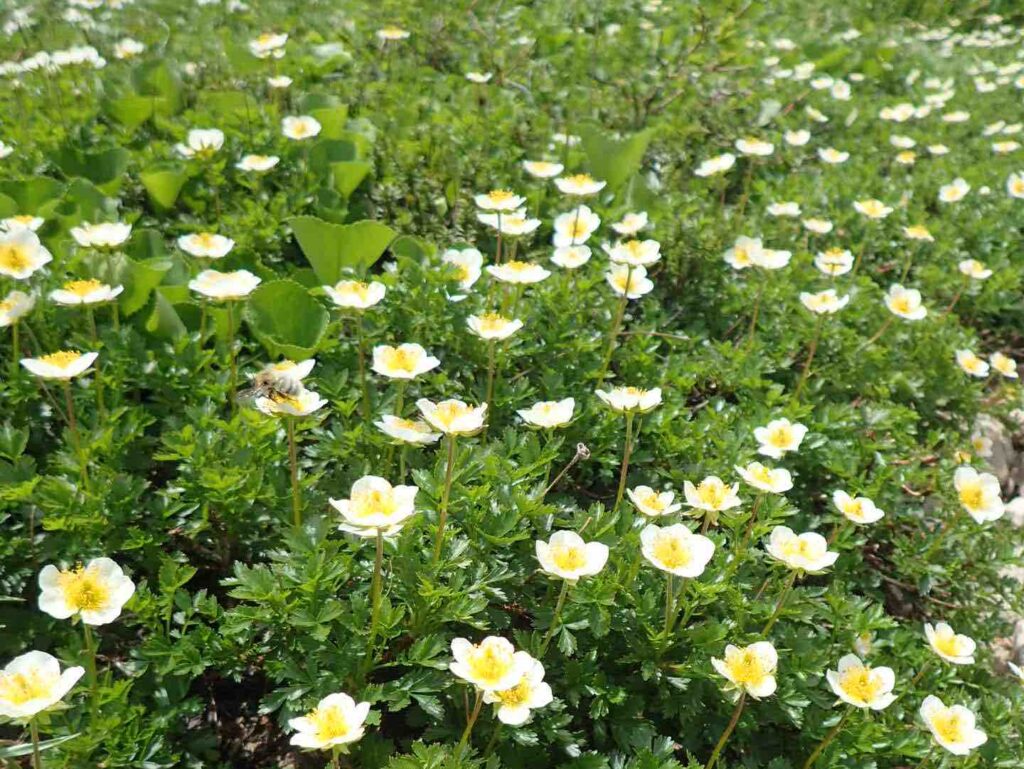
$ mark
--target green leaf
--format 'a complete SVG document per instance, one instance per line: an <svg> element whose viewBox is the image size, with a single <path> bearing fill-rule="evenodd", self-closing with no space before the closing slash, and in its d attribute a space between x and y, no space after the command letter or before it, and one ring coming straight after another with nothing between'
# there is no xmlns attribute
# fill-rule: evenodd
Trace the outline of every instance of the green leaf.
<svg viewBox="0 0 1024 769"><path fill-rule="evenodd" d="M187 328L178 314L170 297L177 293L173 290L181 288L176 286L158 287L153 294L154 300L152 310L145 323L145 329L155 336L168 339L175 339L187 334Z"/></svg>
<svg viewBox="0 0 1024 769"><path fill-rule="evenodd" d="M330 164L334 189L345 198L349 197L366 177L372 168L372 164L365 161L344 161Z"/></svg>
<svg viewBox="0 0 1024 769"><path fill-rule="evenodd" d="M166 211L172 208L175 204L181 191L188 179L184 172L173 167L166 167L156 166L141 172L140 178L150 200L156 208Z"/></svg>
<svg viewBox="0 0 1024 769"><path fill-rule="evenodd" d="M245 319L252 330L271 356L283 356L298 360L313 355L321 342L329 320L329 312L311 296L308 290L292 280L279 280L262 284L250 295L245 311Z"/></svg>
<svg viewBox="0 0 1024 769"><path fill-rule="evenodd" d="M124 173L130 162L131 154L128 150L118 147L90 153L71 147L64 147L53 154L52 158L55 164L69 177L82 177L92 182L108 194L114 194L119 187Z"/></svg>
<svg viewBox="0 0 1024 769"><path fill-rule="evenodd" d="M130 95L123 97L108 99L103 102L103 112L129 131L134 131L154 115L158 102L164 107L168 106L167 100L161 97Z"/></svg>
<svg viewBox="0 0 1024 769"><path fill-rule="evenodd" d="M314 109L309 113L322 125L321 136L327 139L340 139L345 131L348 114L348 105L339 105Z"/></svg>
<svg viewBox="0 0 1024 769"><path fill-rule="evenodd" d="M341 279L346 268L362 273L377 261L397 235L394 230L378 222L366 220L347 225L333 224L311 216L298 216L288 220L303 252L321 281L326 284L333 284Z"/></svg>
<svg viewBox="0 0 1024 769"><path fill-rule="evenodd" d="M0 457L4 457L12 462L22 455L27 445L30 433L28 429L18 429L9 422L5 422L0 428Z"/></svg>
<svg viewBox="0 0 1024 769"><path fill-rule="evenodd" d="M142 261L128 260L128 269L125 281L125 289L119 299L119 307L125 316L130 316L141 310L147 303L152 292L161 282L164 276L172 266L171 260L164 258L155 258Z"/></svg>
<svg viewBox="0 0 1024 769"><path fill-rule="evenodd" d="M65 185L59 181L50 177L42 176L36 176L21 180L8 180L0 181L0 193L12 198L18 205L19 213L24 214L46 215L52 211L65 189Z"/></svg>
<svg viewBox="0 0 1024 769"><path fill-rule="evenodd" d="M162 97L165 101L164 108L173 113L178 111L182 105L182 83L177 73L167 64L166 60L157 59L143 63L134 69L132 73L132 80L136 90L141 96L156 97ZM156 104L152 113L157 115Z"/></svg>
<svg viewBox="0 0 1024 769"><path fill-rule="evenodd" d="M639 169L653 133L651 128L622 139L614 138L597 126L584 126L579 132L591 171L596 178L606 181L611 189L617 189Z"/></svg>
<svg viewBox="0 0 1024 769"><path fill-rule="evenodd" d="M33 747L32 743L22 743L7 746L0 748L0 759L13 758L22 756L31 755L33 751ZM78 737L81 732L77 732L72 734L46 740L40 741L38 746L40 751L46 751Z"/></svg>

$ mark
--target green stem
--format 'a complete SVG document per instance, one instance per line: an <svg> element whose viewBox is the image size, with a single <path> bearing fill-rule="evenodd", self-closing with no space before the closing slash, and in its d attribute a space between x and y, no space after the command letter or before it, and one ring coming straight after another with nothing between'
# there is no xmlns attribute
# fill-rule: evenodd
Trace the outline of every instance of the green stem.
<svg viewBox="0 0 1024 769"><path fill-rule="evenodd" d="M816 324L815 331L801 375L794 396L794 400L799 400L801 392L809 376L811 367L817 350L821 335L825 316L823 314L819 314Z"/></svg>
<svg viewBox="0 0 1024 769"><path fill-rule="evenodd" d="M82 449L71 390L71 383L69 379L62 380L65 397L65 405L68 421L69 434L73 449L79 461L81 480L85 491L89 490L88 464Z"/></svg>
<svg viewBox="0 0 1024 769"><path fill-rule="evenodd" d="M548 630L543 639L540 646L538 657L542 658L546 652L553 635L560 625L560 619L563 608L570 589L570 580L563 580L561 591L560 591Z"/></svg>
<svg viewBox="0 0 1024 769"><path fill-rule="evenodd" d="M597 379L599 384L602 382L610 366L611 361L616 345L617 340L623 321L625 312L628 302L628 295L632 272L632 265L627 270L627 275L625 289L620 301L609 335L608 345L606 351L602 367Z"/></svg>
<svg viewBox="0 0 1024 769"><path fill-rule="evenodd" d="M12 323L12 348L11 371L11 376L12 380L17 378L20 372L20 361L21 357L20 350L20 335L18 322Z"/></svg>
<svg viewBox="0 0 1024 769"><path fill-rule="evenodd" d="M233 302L229 301L226 308L228 324L227 337L229 360L229 399L231 412L233 415L236 407L236 399L234 395L237 389L237 362L235 346L235 339L234 316Z"/></svg>
<svg viewBox="0 0 1024 769"><path fill-rule="evenodd" d="M763 275L756 295L749 328L747 344L748 347L752 346L755 338L756 331L760 308L767 281L767 277Z"/></svg>
<svg viewBox="0 0 1024 769"><path fill-rule="evenodd" d="M487 758L492 753L497 743L502 730L503 724L502 722L498 721L492 733L492 735L487 745L482 757Z"/></svg>
<svg viewBox="0 0 1024 769"><path fill-rule="evenodd" d="M627 412L625 418L625 443L616 498L613 512L617 512L618 509L624 496L629 464L633 446L633 439L632 428L634 416L632 412Z"/></svg>
<svg viewBox="0 0 1024 769"><path fill-rule="evenodd" d="M94 374L96 386L96 390L97 408L100 415L105 414L105 409L103 387L103 379L101 375L98 361L94 366ZM99 350L99 339L93 310L91 306L86 306L86 312L89 325L92 344L94 350Z"/></svg>
<svg viewBox="0 0 1024 769"><path fill-rule="evenodd" d="M848 708L842 717L826 735L809 757L803 765L803 769L810 769L823 752L831 743L839 733L853 711L851 708Z"/></svg>
<svg viewBox="0 0 1024 769"><path fill-rule="evenodd" d="M374 570L371 586L371 619L369 636L370 636L369 644L371 651L376 635L377 627L381 602L382 584L382 568L384 548L384 540L382 531L379 527L376 531L376 548Z"/></svg>
<svg viewBox="0 0 1024 769"><path fill-rule="evenodd" d="M437 565L440 559L447 520L449 502L456 456L456 437L453 433L447 436L447 458L444 484L439 512L438 526L433 557L433 565Z"/></svg>
<svg viewBox="0 0 1024 769"><path fill-rule="evenodd" d="M742 713L745 704L746 692L741 693L731 718L726 728L723 732L716 745L710 758L705 766L705 769L712 769L717 761L720 754L736 726Z"/></svg>
<svg viewBox="0 0 1024 769"><path fill-rule="evenodd" d="M32 757L32 765L33 769L42 769L42 764L39 745L40 743L39 730L35 718L29 722L30 734L33 748Z"/></svg>
<svg viewBox="0 0 1024 769"><path fill-rule="evenodd" d="M455 756L457 763L461 758L462 754L469 741L473 728L479 716L483 703L483 695L481 691L477 689L475 703L472 712L468 717L466 726L463 732L455 752Z"/></svg>
<svg viewBox="0 0 1024 769"><path fill-rule="evenodd" d="M96 640L92 633L90 626L83 621L83 627L84 641L87 657L87 678L89 689L90 710L94 717L97 704L97 693L98 681L96 660L97 650L97 645Z"/></svg>
<svg viewBox="0 0 1024 769"><path fill-rule="evenodd" d="M761 632L761 636L766 636L769 631L774 625L778 619L789 593L793 587L797 577L798 572L793 570L782 591L777 601L774 612Z"/></svg>
<svg viewBox="0 0 1024 769"><path fill-rule="evenodd" d="M286 419L290 469L293 522L296 527L302 526L302 503L298 472L298 457L296 435L296 418L288 415Z"/></svg>
<svg viewBox="0 0 1024 769"><path fill-rule="evenodd" d="M364 420L368 421L371 417L370 398L369 387L366 372L364 341L363 317L361 313L356 320L357 351L358 371L362 395L362 408Z"/></svg>
<svg viewBox="0 0 1024 769"><path fill-rule="evenodd" d="M674 613L674 575L671 573L667 573L667 579L665 597L664 635L667 640L671 632L671 626Z"/></svg>

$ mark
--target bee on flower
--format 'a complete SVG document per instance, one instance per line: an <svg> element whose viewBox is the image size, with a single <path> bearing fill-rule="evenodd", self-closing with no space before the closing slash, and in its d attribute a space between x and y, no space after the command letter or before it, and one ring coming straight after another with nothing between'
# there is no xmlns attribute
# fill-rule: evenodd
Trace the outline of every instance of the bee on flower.
<svg viewBox="0 0 1024 769"><path fill-rule="evenodd" d="M365 731L365 722L371 706L368 702L357 703L346 693L333 693L320 700L315 708L303 716L289 720L288 726L295 731L290 740L290 744L306 749L323 750L329 749L343 751L348 745L361 739Z"/></svg>
<svg viewBox="0 0 1024 769"><path fill-rule="evenodd" d="M884 517L884 513L870 498L862 496L854 497L843 490L835 490L832 495L833 503L839 512L848 520L859 525L867 525L876 522Z"/></svg>
<svg viewBox="0 0 1024 769"><path fill-rule="evenodd" d="M826 678L834 693L844 702L858 708L879 711L883 710L893 703L897 697L892 693L895 683L895 674L891 668L882 666L872 667L865 664L857 656L850 654L840 659L837 670L827 670Z"/></svg>
<svg viewBox="0 0 1024 769"><path fill-rule="evenodd" d="M772 531L766 547L768 554L792 570L812 574L820 573L831 567L838 558L839 553L828 550L828 544L824 537L814 532L806 532L798 535L786 526L776 526Z"/></svg>
<svg viewBox="0 0 1024 769"><path fill-rule="evenodd" d="M775 693L777 687L776 678L778 663L778 654L771 642L761 641L742 648L732 645L727 645L723 659L712 657L711 661L715 670L728 681L728 688L737 690L756 699L763 699Z"/></svg>
<svg viewBox="0 0 1024 769"><path fill-rule="evenodd" d="M715 546L712 540L700 534L695 534L684 524L678 523L663 527L649 523L641 532L641 548L643 557L658 569L674 576L689 578L697 578L702 574L714 554Z"/></svg>
<svg viewBox="0 0 1024 769"><path fill-rule="evenodd" d="M264 396L256 397L255 406L260 412L270 416L305 417L314 413L327 405L327 401L317 393L300 386L295 392L289 393L274 391Z"/></svg>
<svg viewBox="0 0 1024 769"><path fill-rule="evenodd" d="M974 654L976 649L976 642L968 636L956 633L948 623L940 622L933 626L931 623L926 623L924 627L926 638L932 650L942 659L956 665L969 665L975 662Z"/></svg>
<svg viewBox="0 0 1024 769"><path fill-rule="evenodd" d="M102 557L91 560L86 566L79 565L71 569L60 569L52 565L45 566L39 574L38 583L40 588L39 607L43 612L58 619L66 619L78 616L83 623L94 626L108 624L119 617L124 606L135 594L135 584L112 559Z"/></svg>
<svg viewBox="0 0 1024 769"><path fill-rule="evenodd" d="M979 473L971 467L961 466L954 473L954 485L960 504L977 523L981 524L1001 518L1006 510L1001 497L1001 487L997 478L989 473Z"/></svg>
<svg viewBox="0 0 1024 769"><path fill-rule="evenodd" d="M977 727L975 714L963 705L946 706L940 698L930 694L920 706L920 714L937 744L954 755L963 756L987 742L987 735Z"/></svg>
<svg viewBox="0 0 1024 769"><path fill-rule="evenodd" d="M537 540L535 544L536 556L542 570L549 576L575 582L581 578L598 574L605 566L609 553L609 548L601 542L586 542L574 531L555 531L548 542Z"/></svg>

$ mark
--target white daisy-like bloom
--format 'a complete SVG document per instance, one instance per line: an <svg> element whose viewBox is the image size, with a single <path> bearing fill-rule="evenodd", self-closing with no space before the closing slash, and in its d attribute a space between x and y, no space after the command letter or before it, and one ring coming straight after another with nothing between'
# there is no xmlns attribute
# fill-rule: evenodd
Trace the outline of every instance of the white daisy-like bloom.
<svg viewBox="0 0 1024 769"><path fill-rule="evenodd" d="M298 141L311 139L319 135L322 129L321 123L312 116L304 115L302 116L287 116L282 119L282 134L287 138Z"/></svg>
<svg viewBox="0 0 1024 769"><path fill-rule="evenodd" d="M1021 146L1020 142L1014 141L1004 141L994 142L991 146L993 152L997 154L1009 154L1018 150Z"/></svg>
<svg viewBox="0 0 1024 769"><path fill-rule="evenodd" d="M841 164L847 161L850 157L850 153L845 151L840 151L831 147L819 149L817 153L819 158L824 162L830 164Z"/></svg>
<svg viewBox="0 0 1024 769"><path fill-rule="evenodd" d="M735 165L736 157L731 153L725 153L702 161L698 167L694 172L696 176L704 178L723 173L731 169Z"/></svg>
<svg viewBox="0 0 1024 769"><path fill-rule="evenodd" d="M485 692L505 691L519 684L523 676L532 666L534 659L525 651L516 651L510 641L496 636L487 636L476 646L464 638L456 638L450 643L454 661L448 666L453 674Z"/></svg>
<svg viewBox="0 0 1024 769"><path fill-rule="evenodd" d="M49 379L69 380L82 374L91 368L98 356L97 352L82 353L77 351L61 351L35 358L22 358L20 364L31 373L42 378Z"/></svg>
<svg viewBox="0 0 1024 769"><path fill-rule="evenodd" d="M906 288L899 284L892 284L887 291L884 300L887 307L893 314L907 320L920 320L927 316L927 309L923 304L920 292L916 289Z"/></svg>
<svg viewBox="0 0 1024 769"><path fill-rule="evenodd" d="M392 379L411 380L441 365L439 359L431 355L420 345L416 343L404 343L397 346L385 345L378 345L374 347L373 352L372 370L381 375Z"/></svg>
<svg viewBox="0 0 1024 769"><path fill-rule="evenodd" d="M837 670L828 670L826 674L827 681L835 694L844 702L858 708L879 711L883 710L893 703L897 697L892 693L895 683L895 673L890 667L871 667L862 662L860 658L852 654L841 657Z"/></svg>
<svg viewBox="0 0 1024 769"><path fill-rule="evenodd" d="M793 485L791 472L783 468L771 468L755 461L750 463L745 467L738 466L734 468L746 484L762 492L777 494L782 494L791 489Z"/></svg>
<svg viewBox="0 0 1024 769"><path fill-rule="evenodd" d="M715 546L712 540L702 535L693 533L686 525L679 523L663 527L649 523L641 532L641 548L643 557L657 568L672 575L687 578L695 578L701 575L714 554Z"/></svg>
<svg viewBox="0 0 1024 769"><path fill-rule="evenodd" d="M247 172L265 172L270 170L277 166L280 160L279 156L254 154L245 154L235 166L238 169Z"/></svg>
<svg viewBox="0 0 1024 769"><path fill-rule="evenodd" d="M929 153L934 156L943 156L949 153L949 149L946 145L940 144L934 144L927 147Z"/></svg>
<svg viewBox="0 0 1024 769"><path fill-rule="evenodd" d="M772 531L765 547L768 554L791 569L812 574L820 573L831 567L838 558L839 554L833 551L829 551L826 539L816 532L805 532L799 535L787 526L776 526Z"/></svg>
<svg viewBox="0 0 1024 769"><path fill-rule="evenodd" d="M851 271L855 260L853 255L848 249L833 248L817 254L814 261L815 267L825 274L831 277L837 277L845 274Z"/></svg>
<svg viewBox="0 0 1024 769"><path fill-rule="evenodd" d="M852 90L849 84L845 81L839 80L833 84L830 90L830 94L832 98L838 101L848 101L851 97Z"/></svg>
<svg viewBox="0 0 1024 769"><path fill-rule="evenodd" d="M625 241L620 241L610 248L606 246L605 249L612 263L630 265L634 267L643 266L648 266L657 262L661 259L660 243L652 239L642 240L632 239Z"/></svg>
<svg viewBox="0 0 1024 769"><path fill-rule="evenodd" d="M483 211L502 212L511 212L520 208L526 202L526 198L506 189L496 189L487 193L474 195L474 204Z"/></svg>
<svg viewBox="0 0 1024 769"><path fill-rule="evenodd" d="M433 431L425 421L407 419L394 415L383 415L379 421L375 422L375 426L382 432L395 441L412 445L428 445L434 443L441 437L440 433Z"/></svg>
<svg viewBox="0 0 1024 769"><path fill-rule="evenodd" d="M10 156L14 151L14 147L0 140L0 159L6 158Z"/></svg>
<svg viewBox="0 0 1024 769"><path fill-rule="evenodd" d="M114 57L120 60L126 60L134 58L144 52L145 48L144 44L131 38L123 38L114 44Z"/></svg>
<svg viewBox="0 0 1024 769"><path fill-rule="evenodd" d="M508 213L477 213L477 220L505 235L516 237L530 234L538 229L541 223L539 219L528 217L525 207Z"/></svg>
<svg viewBox="0 0 1024 769"><path fill-rule="evenodd" d="M451 436L468 436L476 434L483 429L488 405L472 406L458 399L450 399L436 403L422 397L415 403L425 419L434 429Z"/></svg>
<svg viewBox="0 0 1024 769"><path fill-rule="evenodd" d="M727 645L723 659L711 657L711 663L715 670L729 682L729 688L739 690L756 699L769 698L776 690L777 686L775 674L777 670L778 656L775 648L770 642L760 641L743 648Z"/></svg>
<svg viewBox="0 0 1024 769"><path fill-rule="evenodd" d="M91 223L84 222L80 225L71 228L70 233L79 246L88 248L113 249L125 243L130 237L132 230L132 225L124 223L115 222Z"/></svg>
<svg viewBox="0 0 1024 769"><path fill-rule="evenodd" d="M66 619L77 616L86 624L95 626L108 624L119 617L124 606L135 593L135 585L118 564L109 558L103 557L91 560L87 565L64 570L52 565L45 566L39 574L38 583L40 588L39 609L57 619Z"/></svg>
<svg viewBox="0 0 1024 769"><path fill-rule="evenodd" d="M267 84L269 88L277 90L288 89L294 82L290 76L283 75L268 77L267 80Z"/></svg>
<svg viewBox="0 0 1024 769"><path fill-rule="evenodd" d="M589 246L583 245L574 245L570 246L564 246L556 248L551 258L551 262L564 269L577 269L587 263L592 256L592 252Z"/></svg>
<svg viewBox="0 0 1024 769"><path fill-rule="evenodd" d="M632 266L625 264L613 264L606 273L606 279L615 294L631 300L640 298L653 290L654 284L647 276L647 269L642 266Z"/></svg>
<svg viewBox="0 0 1024 769"><path fill-rule="evenodd" d="M561 247L584 244L599 227L601 223L601 218L586 205L581 205L572 211L558 215L554 220L552 242L555 247Z"/></svg>
<svg viewBox="0 0 1024 769"><path fill-rule="evenodd" d="M990 473L979 473L969 466L961 466L954 472L954 487L957 493L959 503L977 523L981 524L999 519L1004 515L1005 507L1001 497L1001 487L998 479Z"/></svg>
<svg viewBox="0 0 1024 769"><path fill-rule="evenodd" d="M26 228L0 231L0 275L19 280L27 279L53 259L52 255L47 248L43 246L38 236L33 230Z"/></svg>
<svg viewBox="0 0 1024 769"><path fill-rule="evenodd" d="M16 230L27 229L36 232L44 224L45 218L31 215L14 215L0 220L0 231L10 232Z"/></svg>
<svg viewBox="0 0 1024 769"><path fill-rule="evenodd" d="M801 215L801 208L798 202L790 201L785 201L783 202L774 202L769 205L766 210L769 215L776 217L797 217Z"/></svg>
<svg viewBox="0 0 1024 769"><path fill-rule="evenodd" d="M737 507L742 503L738 495L739 483L728 485L716 476L707 476L697 486L688 480L684 482L684 494L687 504L693 508L710 512L719 512Z"/></svg>
<svg viewBox="0 0 1024 769"><path fill-rule="evenodd" d="M577 174L568 176L562 176L555 179L555 184L560 192L567 195L580 196L587 196L596 194L606 187L607 181L597 180L588 174Z"/></svg>
<svg viewBox="0 0 1024 769"><path fill-rule="evenodd" d="M993 443L991 439L976 432L970 438L972 450L980 457L985 458L991 458L993 451Z"/></svg>
<svg viewBox="0 0 1024 769"><path fill-rule="evenodd" d="M284 49L288 40L288 34L284 33L264 33L248 42L248 46L250 53L260 59L271 58L281 58L285 53Z"/></svg>
<svg viewBox="0 0 1024 769"><path fill-rule="evenodd" d="M487 84L492 78L494 73L488 72L483 72L472 71L465 73L465 78L469 81L476 84Z"/></svg>
<svg viewBox="0 0 1024 769"><path fill-rule="evenodd" d="M175 149L183 158L209 158L223 147L225 139L223 132L218 129L193 129L188 132L185 143L179 143L175 145Z"/></svg>
<svg viewBox="0 0 1024 769"><path fill-rule="evenodd" d="M843 490L835 490L832 495L833 503L839 512L848 520L859 525L866 525L876 522L884 517L884 513L870 498L862 496L854 497Z"/></svg>
<svg viewBox="0 0 1024 769"><path fill-rule="evenodd" d="M333 286L326 285L322 287L335 306L348 309L365 310L374 306L383 300L387 289L384 284L376 281L366 282L355 280L341 280Z"/></svg>
<svg viewBox="0 0 1024 769"><path fill-rule="evenodd" d="M960 123L968 121L970 118L970 113L966 111L961 110L948 113L942 114L942 121L948 123Z"/></svg>
<svg viewBox="0 0 1024 769"><path fill-rule="evenodd" d="M820 75L812 79L809 84L813 90L829 90L835 81L830 75L824 74L826 75Z"/></svg>
<svg viewBox="0 0 1024 769"><path fill-rule="evenodd" d="M643 211L626 213L621 220L611 225L613 230L620 235L625 236L629 236L634 235L647 226L649 221L647 213Z"/></svg>
<svg viewBox="0 0 1024 769"><path fill-rule="evenodd" d="M819 123L824 124L829 122L829 117L822 112L811 105L807 105L805 108L805 112L812 121ZM799 133L797 132L786 132L789 133ZM801 143L806 144L806 140ZM808 140L810 137L808 134Z"/></svg>
<svg viewBox="0 0 1024 769"><path fill-rule="evenodd" d="M178 247L187 253L198 258L220 259L226 256L234 247L235 241L225 236L208 232L198 232L179 237L177 241Z"/></svg>
<svg viewBox="0 0 1024 769"><path fill-rule="evenodd" d="M570 423L574 415L575 399L571 397L556 401L540 401L527 408L517 410L517 414L530 426L545 429L551 429L565 426Z"/></svg>
<svg viewBox="0 0 1024 769"><path fill-rule="evenodd" d="M85 673L85 668L78 666L70 667L61 672L59 660L46 652L30 651L11 660L0 672L0 716L13 720L26 721L58 704L68 693Z"/></svg>
<svg viewBox="0 0 1024 769"><path fill-rule="evenodd" d="M543 179L550 179L559 176L564 170L564 165L560 163L548 161L536 161L524 160L522 164L525 171L530 175L536 178Z"/></svg>
<svg viewBox="0 0 1024 769"><path fill-rule="evenodd" d="M483 313L467 318L467 325L472 333L483 339L490 341L500 341L508 338L520 330L524 325L522 320L518 319L508 318L497 313Z"/></svg>
<svg viewBox="0 0 1024 769"><path fill-rule="evenodd" d="M816 234L828 234L833 230L834 226L832 222L828 220L816 218L810 218L802 220L802 223L805 229Z"/></svg>
<svg viewBox="0 0 1024 769"><path fill-rule="evenodd" d="M501 723L513 726L519 726L529 720L532 710L544 707L551 703L553 696L550 686L543 680L545 672L542 662L531 657L531 661L516 685L508 689L497 691L484 691L483 703L496 705L496 716Z"/></svg>
<svg viewBox="0 0 1024 769"><path fill-rule="evenodd" d="M376 37L383 42L388 42L404 40L409 38L411 33L401 28L393 26L388 26L377 30Z"/></svg>
<svg viewBox="0 0 1024 769"><path fill-rule="evenodd" d="M190 289L208 298L216 300L239 300L251 294L261 282L261 278L246 270L239 270L231 272L224 272L208 269L199 273L188 285Z"/></svg>
<svg viewBox="0 0 1024 769"><path fill-rule="evenodd" d="M295 731L290 740L290 744L303 748L320 750L337 748L358 741L364 735L366 718L371 705L367 702L357 703L346 693L333 693L320 700L315 709L303 716L289 720L288 726Z"/></svg>
<svg viewBox="0 0 1024 769"><path fill-rule="evenodd" d="M482 273L483 259L482 253L477 248L466 248L464 249L447 249L442 255L441 260L443 264L451 267L461 290L467 291L478 281Z"/></svg>
<svg viewBox="0 0 1024 769"><path fill-rule="evenodd" d="M755 137L745 137L735 141L734 146L740 153L747 156L764 157L770 156L774 151L774 144Z"/></svg>
<svg viewBox="0 0 1024 769"><path fill-rule="evenodd" d="M89 305L109 302L113 300L123 292L124 286L111 286L93 278L86 280L74 280L67 282L60 288L50 292L49 298L56 303L67 306Z"/></svg>
<svg viewBox="0 0 1024 769"><path fill-rule="evenodd" d="M884 219L892 213L893 208L876 199L856 200L853 205L856 211L871 219Z"/></svg>
<svg viewBox="0 0 1024 769"><path fill-rule="evenodd" d="M926 637L931 648L938 656L948 662L958 665L969 665L975 662L974 654L976 649L976 642L968 636L956 633L950 625L944 622L940 622L933 626L931 623L926 623L924 627Z"/></svg>
<svg viewBox="0 0 1024 769"><path fill-rule="evenodd" d="M917 156L915 152L908 150L898 152L895 158L895 162L901 165L907 166L912 165L916 162Z"/></svg>
<svg viewBox="0 0 1024 769"><path fill-rule="evenodd" d="M924 225L918 224L917 225L905 226L902 228L904 236L912 240L917 240L921 241L934 242L934 237Z"/></svg>
<svg viewBox="0 0 1024 769"><path fill-rule="evenodd" d="M0 328L12 326L29 313L35 307L35 297L24 292L15 290L8 293L0 302Z"/></svg>
<svg viewBox="0 0 1024 769"><path fill-rule="evenodd" d="M972 351L968 349L958 349L955 353L955 358L957 363L964 372L974 377L983 378L988 376L990 368L988 363L983 360Z"/></svg>
<svg viewBox="0 0 1024 769"><path fill-rule="evenodd" d="M792 423L788 418L781 418L770 421L766 426L755 428L754 435L759 444L758 453L778 460L786 453L798 450L807 432L807 427L799 423Z"/></svg>
<svg viewBox="0 0 1024 769"><path fill-rule="evenodd" d="M975 259L967 259L959 262L958 267L959 271L964 275L972 279L979 280L984 280L988 278L993 274L992 270L988 269L983 263Z"/></svg>
<svg viewBox="0 0 1024 769"><path fill-rule="evenodd" d="M583 577L596 575L603 569L608 559L609 548L601 542L585 542L575 531L557 531L552 534L549 541L537 540L535 544L536 556L542 570L550 576L574 582Z"/></svg>
<svg viewBox="0 0 1024 769"><path fill-rule="evenodd" d="M626 491L630 500L640 513L650 517L660 517L673 514L682 510L682 504L675 502L675 492L668 490L659 492L649 486L641 485Z"/></svg>
<svg viewBox="0 0 1024 769"><path fill-rule="evenodd" d="M905 150L914 148L917 143L913 138L903 135L892 135L889 140L890 144L894 147Z"/></svg>
<svg viewBox="0 0 1024 769"><path fill-rule="evenodd" d="M644 389L630 386L613 387L610 391L598 390L594 391L598 398L613 410L620 413L646 413L662 403L662 393L661 388Z"/></svg>
<svg viewBox="0 0 1024 769"><path fill-rule="evenodd" d="M1008 662L1008 667L1011 673L1018 678L1021 683L1024 684L1024 669L1012 662Z"/></svg>
<svg viewBox="0 0 1024 769"><path fill-rule="evenodd" d="M921 705L920 714L932 735L936 743L952 754L961 756L967 755L973 750L987 742L987 735L976 727L976 717L972 711L961 705L946 706L937 696L929 695Z"/></svg>
<svg viewBox="0 0 1024 769"><path fill-rule="evenodd" d="M834 314L847 305L850 298L849 294L839 297L835 289L828 289L815 293L801 292L799 298L804 307L817 315Z"/></svg>
<svg viewBox="0 0 1024 769"><path fill-rule="evenodd" d="M374 536L378 533L391 535L397 532L415 512L415 499L419 489L415 486L399 485L395 486L380 476L367 475L359 479L352 485L349 499L329 499L330 505L342 515L344 521L339 528L344 531L361 535L369 534Z"/></svg>
<svg viewBox="0 0 1024 769"><path fill-rule="evenodd" d="M739 236L732 247L725 252L724 259L733 269L740 270L757 265L764 248L761 238L752 238L745 236Z"/></svg>
<svg viewBox="0 0 1024 769"><path fill-rule="evenodd" d="M953 203L961 201L969 192L971 188L969 184L962 178L957 177L952 183L941 186L938 195L938 201L941 203Z"/></svg>
<svg viewBox="0 0 1024 769"><path fill-rule="evenodd" d="M1014 198L1019 199L1024 199L1024 173L1011 173L1007 179L1006 188L1009 195Z"/></svg>
<svg viewBox="0 0 1024 769"><path fill-rule="evenodd" d="M302 388L290 395L276 392L268 396L258 397L255 402L256 409L269 416L278 416L301 417L309 416L328 404L317 392Z"/></svg>
<svg viewBox="0 0 1024 769"><path fill-rule="evenodd" d="M1000 352L995 352L990 356L989 361L990 367L1004 377L1011 379L1018 379L1017 364L1015 360Z"/></svg>

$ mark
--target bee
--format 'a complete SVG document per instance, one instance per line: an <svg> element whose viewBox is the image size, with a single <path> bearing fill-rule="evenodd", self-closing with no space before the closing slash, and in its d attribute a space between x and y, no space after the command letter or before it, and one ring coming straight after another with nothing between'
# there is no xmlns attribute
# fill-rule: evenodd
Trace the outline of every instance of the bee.
<svg viewBox="0 0 1024 769"><path fill-rule="evenodd" d="M255 374L251 376L251 386L237 393L236 398L241 401L254 401L261 397L268 397L274 399L293 398L301 393L304 388L301 381L289 370L271 364Z"/></svg>

